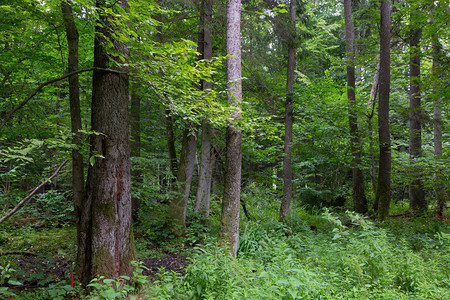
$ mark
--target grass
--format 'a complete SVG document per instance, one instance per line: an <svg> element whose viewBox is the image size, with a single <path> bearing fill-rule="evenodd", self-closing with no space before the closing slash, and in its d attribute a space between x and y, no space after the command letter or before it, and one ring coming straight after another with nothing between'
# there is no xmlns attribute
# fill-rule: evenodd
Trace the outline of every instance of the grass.
<svg viewBox="0 0 450 300"><path fill-rule="evenodd" d="M69 281L65 279L40 288L22 290L0 287L0 297L8 299L125 299L126 294L137 299L447 299L450 288L450 227L448 223L430 218L392 218L380 224L350 212L309 211L294 202L288 224L277 223L279 204L274 193L255 188L246 190L243 195L252 220L241 215L240 236L237 259L232 259L215 245L220 215L213 214L209 226L205 226L201 219L190 211L186 233L183 239L174 237L167 231L163 220L164 209L159 206L159 215L151 215L156 209L151 206L144 214L141 222L135 228L138 259L157 258L172 254L190 256L191 263L182 274L162 270L150 279L137 272L132 280L139 283L140 290L136 290L134 285L119 285L113 280L106 286L95 285L92 294L83 296L77 291L71 297ZM21 225L13 219L0 230L0 251L28 251L42 255L43 259L56 263L56 257L73 261L76 251L74 226L54 220L45 227L40 226ZM20 270L20 265L12 263L11 256L0 256L0 264L3 283L9 280L26 282L33 280L42 282L46 280L43 276L36 278L24 275L26 270ZM211 205L214 211L221 207L217 198ZM122 289L129 290L122 294Z"/></svg>

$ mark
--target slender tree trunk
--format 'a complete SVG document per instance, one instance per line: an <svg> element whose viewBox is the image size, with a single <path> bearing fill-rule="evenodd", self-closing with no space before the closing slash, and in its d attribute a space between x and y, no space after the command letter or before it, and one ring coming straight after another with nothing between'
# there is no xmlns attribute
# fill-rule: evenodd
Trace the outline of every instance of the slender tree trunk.
<svg viewBox="0 0 450 300"><path fill-rule="evenodd" d="M169 216L174 225L185 228L187 205L190 192L195 160L197 139L197 128L195 127L191 128L187 123L184 132L182 144L182 149L180 155L180 161L177 176L177 193L171 201L169 205ZM179 228L175 228L177 233Z"/></svg>
<svg viewBox="0 0 450 300"><path fill-rule="evenodd" d="M175 143L175 135L173 127L173 119L170 111L167 107L165 110L166 129L167 143L169 156L170 164L170 168L172 172L173 176L176 176L178 168L176 152Z"/></svg>
<svg viewBox="0 0 450 300"><path fill-rule="evenodd" d="M412 175L413 179L409 187L409 196L410 208L417 212L424 212L427 207L422 181L420 178L421 172L415 165L414 159L422 156L421 126L422 120L421 98L420 91L420 47L421 29L417 28L413 28L411 31L410 44L410 111L409 115L410 127L410 140L409 144L410 156L410 163L412 167ZM412 13L411 18L412 22L417 16Z"/></svg>
<svg viewBox="0 0 450 300"><path fill-rule="evenodd" d="M372 120L374 115L374 111L376 102L376 97L378 92L379 78L379 71L380 63L378 60L377 68L375 72L374 78L368 103L369 105L369 109L372 111L367 115L368 119L369 144L370 151L371 165L371 181L374 194L376 195L376 173L375 160L373 148L373 133ZM373 211L377 211L378 204L374 201Z"/></svg>
<svg viewBox="0 0 450 300"><path fill-rule="evenodd" d="M69 85L69 97L71 122L72 142L75 146L72 150L72 187L74 207L77 225L79 228L80 222L80 218L84 194L84 174L83 157L81 153L82 141L82 137L80 131L82 128L80 103L79 94L79 79L78 74L68 77ZM68 44L68 72L71 73L78 70L78 47L79 37L77 29L73 19L73 15L71 5L67 2L63 1L61 4L61 8L65 25ZM80 227L77 231L80 232Z"/></svg>
<svg viewBox="0 0 450 300"><path fill-rule="evenodd" d="M231 124L227 127L226 138L226 155L225 168L224 191L222 204L221 219L219 234L219 243L225 246L229 249L232 256L236 258L238 242L239 230L240 195L242 154L241 141L242 138L241 129L234 127L238 124ZM231 56L227 60L227 88L229 93L228 100L231 105L234 109L233 116L236 123L241 117L242 88L241 73L241 43L240 38L241 0L227 0L227 54Z"/></svg>
<svg viewBox="0 0 450 300"><path fill-rule="evenodd" d="M292 34L288 40L288 59L287 72L286 91L285 114L285 129L284 146L283 169L283 196L280 210L279 221L286 222L289 212L290 205L292 197L292 179L293 175L292 168L292 140L293 132L292 134L293 126L293 88L295 80L296 52L295 53L296 23L296 0L290 0L290 9L289 13L290 19L290 30Z"/></svg>
<svg viewBox="0 0 450 300"><path fill-rule="evenodd" d="M442 155L443 146L442 143L442 130L443 132L442 123L441 98L439 93L439 89L441 84L441 46L437 37L434 35L432 36L433 62L432 70L434 82L433 89L434 103L434 154L438 160ZM439 172L437 175L438 186L437 184L436 191L437 204L436 215L441 218L443 215L446 200L447 202L445 189L442 183L442 176Z"/></svg>
<svg viewBox="0 0 450 300"><path fill-rule="evenodd" d="M201 155L199 175L199 180L194 210L197 212L202 212L206 218L209 216L210 199L211 189L212 172L214 163L214 154L213 149L211 145L211 139L213 128L205 119L202 123L202 134Z"/></svg>
<svg viewBox="0 0 450 300"><path fill-rule="evenodd" d="M359 213L367 213L367 201L364 188L364 179L361 167L361 149L362 147L359 134L356 107L356 98L355 91L356 87L355 82L355 73L353 47L353 43L354 37L352 21L352 12L351 8L352 2L351 0L344 0L345 22L346 49L347 57L347 94L349 105L349 117L350 137L350 141L352 156L352 169L353 191L353 196L354 210Z"/></svg>
<svg viewBox="0 0 450 300"><path fill-rule="evenodd" d="M129 98L128 87L129 83L128 74L128 68L124 66L114 66L111 62L114 58L107 53L103 45L106 37L112 42L116 51L128 58L128 50L126 44L115 39L111 33L121 34L120 29L115 26L110 15L100 15L101 25L96 25L95 29L94 58L94 66L101 68L111 68L121 73L95 70L93 76L92 107L91 125L93 131L100 133L91 135L91 157L95 156L95 162L89 166L86 190L86 196L83 200L80 220L77 262L76 267L81 283L85 285L94 277L100 275L109 278L114 278L122 275L131 276L133 269L130 261L135 260L135 253L131 217L131 196L128 107ZM102 0L98 0L96 5L101 10L106 5ZM128 6L127 0L123 0L119 3L127 10ZM122 63L119 58L118 64Z"/></svg>
<svg viewBox="0 0 450 300"><path fill-rule="evenodd" d="M202 211L207 218L209 215L212 171L214 160L214 155L211 143L211 137L213 133L213 128L205 119L202 123L202 136L200 162L199 179L196 198L195 207L194 206L195 211ZM204 60L212 60L212 14L213 4L212 0L203 0L202 5L200 23L200 33L203 37L202 38L203 45L199 45L202 51L201 52ZM212 80L202 80L202 90L205 91L212 89Z"/></svg>
<svg viewBox="0 0 450 300"><path fill-rule="evenodd" d="M381 19L380 38L380 63L379 96L378 118L379 142L380 155L379 166L378 180L376 198L378 218L383 219L388 218L391 196L391 148L389 122L389 105L390 83L390 39L391 20L390 16L391 10L391 5L390 0L382 0L380 10Z"/></svg>
<svg viewBox="0 0 450 300"><path fill-rule="evenodd" d="M134 89L131 94L130 122L131 127L130 134L131 132L130 153L131 158L139 158L140 156L141 141L140 118L140 106L141 98L137 94ZM135 197L132 197L132 218L134 222L138 221L139 209L139 198ZM131 170L131 176L133 181L137 183L142 182L142 172L139 170Z"/></svg>

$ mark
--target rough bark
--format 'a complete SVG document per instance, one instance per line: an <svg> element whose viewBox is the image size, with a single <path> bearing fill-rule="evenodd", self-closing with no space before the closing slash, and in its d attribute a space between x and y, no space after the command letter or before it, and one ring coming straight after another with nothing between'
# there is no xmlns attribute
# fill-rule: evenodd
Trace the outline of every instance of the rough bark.
<svg viewBox="0 0 450 300"><path fill-rule="evenodd" d="M296 53L295 48L295 41L289 38L288 43L288 59L287 70L286 91L285 114L285 129L284 146L283 169L283 196L280 210L279 221L284 222L286 221L289 213L289 210L292 197L292 140L293 132L292 134L293 126L293 88L295 80ZM290 0L290 7L289 15L290 19L290 31L295 33L296 29L296 0ZM295 37L295 34L291 35Z"/></svg>
<svg viewBox="0 0 450 300"><path fill-rule="evenodd" d="M129 83L128 74L128 68L124 66L110 66L114 56L109 55L103 45L106 37L112 41L115 50L127 58L128 54L127 45L115 39L111 33L120 31L112 22L112 16L104 14L100 16L101 27L98 23L95 27L94 58L94 66L102 68L110 67L121 72L114 73L96 70L93 75L92 106L91 125L93 131L100 133L91 135L91 148L90 155L95 157L95 162L89 166L85 198L83 199L81 215L79 216L78 237L78 248L76 270L81 283L85 285L93 278L100 275L110 279L122 275L131 276L133 269L130 261L135 260L135 253L131 217L131 191L129 139L128 104L129 98L128 87ZM105 1L98 0L96 4L100 10L105 7ZM122 0L119 4L127 10L128 5L126 0Z"/></svg>
<svg viewBox="0 0 450 300"><path fill-rule="evenodd" d="M185 128L183 138L179 164L176 181L176 195L171 200L169 206L169 216L175 226L180 228L175 228L176 232L181 228L185 228L187 205L190 192L195 160L197 139L197 128L187 124Z"/></svg>
<svg viewBox="0 0 450 300"><path fill-rule="evenodd" d="M380 219L384 219L388 217L391 197L391 148L389 122L389 107L390 85L390 36L391 20L390 16L391 10L390 0L382 0L380 10L381 19L380 34L380 64L379 95L378 118L379 148L380 153L378 178L376 198L377 208L377 214Z"/></svg>
<svg viewBox="0 0 450 300"><path fill-rule="evenodd" d="M209 216L210 199L211 189L212 172L214 163L214 153L213 149L211 145L211 138L213 129L211 124L204 120L202 123L202 133L201 154L199 174L199 179L196 198L194 209L194 211L198 212L202 212L205 217Z"/></svg>
<svg viewBox="0 0 450 300"><path fill-rule="evenodd" d="M235 124L231 124L227 127L226 136L226 155L225 168L224 191L222 205L220 230L219 231L219 243L223 246L229 249L231 255L236 258L238 242L239 230L240 195L242 151L241 142L241 130L235 127ZM229 93L228 100L234 109L233 116L236 121L241 118L242 85L241 78L241 47L240 34L241 0L229 0L227 3L227 54L231 56L227 60L227 88Z"/></svg>
<svg viewBox="0 0 450 300"><path fill-rule="evenodd" d="M205 217L209 216L212 171L214 162L214 156L213 149L211 145L211 139L213 132L213 127L205 119L202 123L202 135L200 161L199 175L199 179L195 204L194 211L202 211ZM202 36L202 45L199 45L201 49L202 57L205 60L212 60L212 12L213 4L212 0L203 0L202 5L200 23L200 33ZM202 90L205 91L212 89L212 80L202 80Z"/></svg>
<svg viewBox="0 0 450 300"><path fill-rule="evenodd" d="M133 88L131 95L130 120L130 132L131 136L130 147L130 155L132 158L136 158L140 157L141 141L140 116L140 109L141 99ZM139 209L139 198L135 197L132 197L132 218L134 222L138 221ZM134 169L136 170L131 170L131 176L133 181L138 183L142 182L142 175L140 170Z"/></svg>
<svg viewBox="0 0 450 300"><path fill-rule="evenodd" d="M72 185L73 197L75 216L79 216L81 207L82 200L84 196L84 174L83 157L80 151L82 146L82 137L80 131L82 128L80 103L79 94L79 76L76 74L68 78L69 84L69 96L71 125L71 131L73 135L72 142L75 146L72 150ZM68 44L68 72L71 73L78 70L78 48L79 36L73 17L71 5L67 2L63 1L61 4L61 8L65 25Z"/></svg>
<svg viewBox="0 0 450 300"><path fill-rule="evenodd" d="M409 196L410 208L418 213L425 211L427 207L425 199L425 195L422 181L420 178L421 172L414 164L415 159L422 156L421 128L422 118L420 82L420 47L421 29L414 27L411 29L410 44L410 106L409 121L410 125L409 131L410 139L409 143L410 157L410 163L412 167L411 175L413 179L412 180L409 187ZM411 19L415 19L416 14L411 13Z"/></svg>
<svg viewBox="0 0 450 300"><path fill-rule="evenodd" d="M347 65L347 95L349 107L349 118L350 138L350 142L352 157L352 170L353 192L353 198L354 210L359 213L367 213L367 200L365 194L363 174L361 168L361 151L362 147L360 139L356 109L356 98L355 91L356 87L355 82L355 72L353 48L354 37L352 19L351 0L344 0L345 26L346 47Z"/></svg>

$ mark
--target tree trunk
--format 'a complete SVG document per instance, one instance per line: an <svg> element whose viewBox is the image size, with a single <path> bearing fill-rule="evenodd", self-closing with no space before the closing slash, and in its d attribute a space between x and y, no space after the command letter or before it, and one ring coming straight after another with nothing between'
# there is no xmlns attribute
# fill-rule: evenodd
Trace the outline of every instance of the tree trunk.
<svg viewBox="0 0 450 300"><path fill-rule="evenodd" d="M226 152L225 171L224 192L222 204L221 219L219 234L219 243L229 249L232 256L236 258L239 233L240 190L241 180L241 174L242 152L241 141L242 137L241 130L235 127L241 117L242 88L241 73L241 43L240 38L241 0L229 0L227 3L227 55L231 55L227 60L227 77L228 101L234 109L233 113L233 117L236 122L227 126L226 139Z"/></svg>
<svg viewBox="0 0 450 300"><path fill-rule="evenodd" d="M352 156L352 169L353 191L353 198L354 210L359 213L367 213L367 201L364 188L364 179L361 167L361 151L362 147L359 134L356 107L356 98L355 91L356 87L355 82L355 73L353 47L353 43L354 37L352 21L352 12L351 8L352 2L351 0L344 0L345 24L347 67L347 94L349 105L349 117L350 141Z"/></svg>
<svg viewBox="0 0 450 300"><path fill-rule="evenodd" d="M432 68L433 78L434 85L433 83L434 121L434 151L435 157L439 159L442 155L443 146L442 143L442 123L441 98L439 92L441 84L441 46L437 37L434 34L432 37L432 46L433 64ZM437 204L436 215L441 218L443 215L446 200L447 202L445 189L442 183L442 175L437 173L438 184L436 188L436 192Z"/></svg>
<svg viewBox="0 0 450 300"><path fill-rule="evenodd" d="M136 158L140 157L141 140L140 133L140 98L134 89L131 94L130 120L131 129L130 131L131 135L130 150L130 155L132 158ZM134 222L138 221L139 209L139 198L136 197L132 197L132 218ZM131 176L133 181L137 183L142 183L142 175L140 170L131 170Z"/></svg>
<svg viewBox="0 0 450 300"><path fill-rule="evenodd" d="M170 164L170 168L172 172L173 176L176 176L178 168L175 144L175 136L173 126L173 118L172 118L170 109L166 108L165 111L166 129L167 143L169 156Z"/></svg>
<svg viewBox="0 0 450 300"><path fill-rule="evenodd" d="M194 210L197 211L202 211L206 218L209 216L212 170L214 162L214 155L211 143L211 137L213 132L213 128L205 119L202 123L202 138L200 162L199 179ZM202 3L200 23L200 33L203 37L201 39L203 43L200 47L202 55L204 60L212 60L212 12L213 4L212 0L203 0ZM202 80L202 90L205 91L212 89L212 80Z"/></svg>
<svg viewBox="0 0 450 300"><path fill-rule="evenodd" d="M379 148L380 154L378 180L376 198L378 218L383 219L388 218L391 196L391 148L389 122L389 105L390 83L390 39L391 18L390 20L391 7L390 0L382 0L380 10L381 19L380 34L380 66L378 120L379 142Z"/></svg>
<svg viewBox="0 0 450 300"><path fill-rule="evenodd" d="M194 210L197 212L202 212L205 217L209 216L211 185L212 173L214 162L214 153L213 149L211 145L211 139L213 128L205 119L202 123L202 134L201 155L199 177L196 199Z"/></svg>
<svg viewBox="0 0 450 300"><path fill-rule="evenodd" d="M292 195L292 152L293 108L293 88L295 80L296 52L295 53L296 11L296 0L290 0L290 30L292 33L288 41L288 60L287 71L286 92L285 115L285 129L284 146L283 169L283 196L280 210L279 221L286 222L289 212Z"/></svg>
<svg viewBox="0 0 450 300"><path fill-rule="evenodd" d="M182 146L176 184L177 188L177 193L171 201L169 205L169 216L174 225L181 227L175 229L177 233L179 228L180 229L185 227L187 205L190 192L195 160L197 139L197 127L192 128L187 124L184 131Z"/></svg>
<svg viewBox="0 0 450 300"><path fill-rule="evenodd" d="M374 110L376 102L376 97L378 92L379 78L379 71L380 63L378 60L377 68L375 72L369 100L368 103L371 110L370 114L367 115L368 119L369 146L370 151L371 165L371 181L374 194L376 195L376 173L375 160L373 148L373 134L372 119L374 115ZM377 211L378 204L374 201L373 211Z"/></svg>
<svg viewBox="0 0 450 300"><path fill-rule="evenodd" d="M84 174L83 157L81 153L82 141L82 137L80 131L82 128L80 103L79 94L79 79L78 74L68 77L69 87L69 95L71 126L71 131L73 135L72 142L75 146L72 150L72 189L75 215L77 219L76 223L79 225L79 217L81 213L84 194ZM61 4L61 8L65 25L68 44L68 72L71 73L78 70L78 47L79 37L77 29L73 19L73 15L71 5L67 2L63 1Z"/></svg>
<svg viewBox="0 0 450 300"><path fill-rule="evenodd" d="M76 269L82 284L87 285L92 278L100 275L109 278L114 278L122 275L131 276L133 268L130 262L136 258L135 253L131 217L131 195L128 108L129 95L128 90L129 81L128 76L128 69L125 65L118 67L111 63L114 58L108 54L103 46L106 37L113 43L115 51L127 58L128 52L127 45L115 39L111 33L120 34L120 29L115 26L110 15L100 15L101 25L96 25L95 29L94 58L94 66L101 68L111 68L121 73L95 70L93 76L92 107L91 125L92 130L100 134L91 134L91 157L95 156L95 162L89 166L86 190L86 196L83 201L78 234L79 239ZM105 8L105 2L98 0L96 6L100 9ZM119 3L128 10L127 0L123 0ZM124 63L118 59L117 63Z"/></svg>

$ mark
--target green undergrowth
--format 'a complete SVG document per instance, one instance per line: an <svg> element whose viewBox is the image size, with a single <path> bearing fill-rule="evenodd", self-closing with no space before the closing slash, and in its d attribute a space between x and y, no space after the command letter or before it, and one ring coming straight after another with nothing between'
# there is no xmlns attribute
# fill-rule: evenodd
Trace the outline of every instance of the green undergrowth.
<svg viewBox="0 0 450 300"><path fill-rule="evenodd" d="M419 220L418 228L409 225L417 221L404 220L399 230L399 224L387 224L381 227L356 214L348 213L339 216L326 211L321 218L327 222L326 227L331 226L331 230L312 229L307 220L299 219L289 225L273 223L249 222L242 228L237 259L232 259L215 246L214 240L207 244L192 258L192 264L187 268L185 276L174 273L161 273L158 280L149 289L148 297L156 299L447 299L450 286L450 243L447 224L440 223L422 233L414 232L430 222L426 220ZM419 247L410 239L414 236L422 241Z"/></svg>

